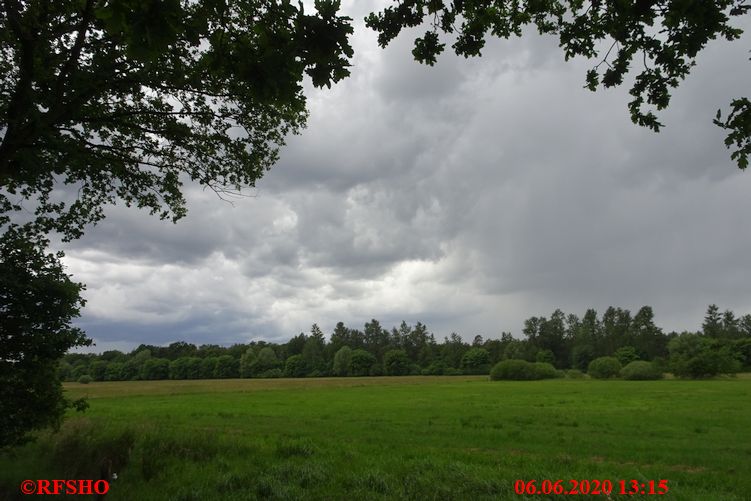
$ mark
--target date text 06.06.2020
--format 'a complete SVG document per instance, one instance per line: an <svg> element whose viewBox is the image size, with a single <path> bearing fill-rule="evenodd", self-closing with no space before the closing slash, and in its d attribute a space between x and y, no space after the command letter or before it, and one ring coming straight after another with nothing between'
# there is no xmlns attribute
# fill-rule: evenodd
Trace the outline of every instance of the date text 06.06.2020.
<svg viewBox="0 0 751 501"><path fill-rule="evenodd" d="M618 480L614 482L610 480L574 480L527 480L519 479L514 482L514 490L517 494L536 495L534 494L549 495L608 495L612 494L629 495L665 495L669 489L667 480L651 480L644 482L637 480Z"/></svg>

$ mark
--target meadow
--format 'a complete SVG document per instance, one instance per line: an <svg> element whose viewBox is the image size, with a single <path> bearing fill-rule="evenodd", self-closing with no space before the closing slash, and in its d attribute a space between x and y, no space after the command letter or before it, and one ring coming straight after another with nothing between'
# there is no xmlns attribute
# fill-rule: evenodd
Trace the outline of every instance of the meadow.
<svg viewBox="0 0 751 501"><path fill-rule="evenodd" d="M490 381L484 376L208 380L66 384L67 395L89 397L90 409L84 414L72 414L58 433L41 433L37 442L18 449L13 457L0 456L0 499L23 499L18 487L23 479L97 478L102 459L110 460L118 478L112 482L107 500L237 500L256 499L303 500L390 499L441 500L605 499L609 496L527 496L514 493L515 480L567 480L636 480L642 483L667 479L669 490L666 495L610 495L610 499L751 500L751 378L743 375L733 378L697 381L672 380L642 381L567 379L522 382Z"/></svg>

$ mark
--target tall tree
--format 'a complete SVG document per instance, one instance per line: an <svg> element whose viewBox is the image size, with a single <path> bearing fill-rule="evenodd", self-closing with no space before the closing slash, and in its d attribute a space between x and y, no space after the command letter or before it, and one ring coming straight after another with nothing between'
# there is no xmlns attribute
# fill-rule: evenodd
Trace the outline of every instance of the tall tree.
<svg viewBox="0 0 751 501"><path fill-rule="evenodd" d="M306 370L309 375L320 376L327 374L327 365L325 357L325 341L321 333L319 336L320 330L317 332L312 328L312 335L308 337L303 348L302 355ZM312 326L317 329L317 325Z"/></svg>
<svg viewBox="0 0 751 501"><path fill-rule="evenodd" d="M365 323L364 330L365 349L376 356L378 361L382 362L384 353L389 349L390 339L389 332L380 325L379 321L375 319L371 319L371 321Z"/></svg>
<svg viewBox="0 0 751 501"><path fill-rule="evenodd" d="M736 318L734 313L730 310L726 310L722 316L722 333L723 337L734 339L740 336L740 332L739 323L740 319Z"/></svg>
<svg viewBox="0 0 751 501"><path fill-rule="evenodd" d="M347 329L343 322L338 322L330 338L329 346L328 348L335 353L341 348L345 346L352 348L351 343L349 329Z"/></svg>
<svg viewBox="0 0 751 501"><path fill-rule="evenodd" d="M633 345L641 359L647 360L651 360L658 356L662 356L667 355L667 339L660 328L655 325L653 309L649 306L642 306L633 318L630 328L630 336L633 340Z"/></svg>
<svg viewBox="0 0 751 501"><path fill-rule="evenodd" d="M722 321L718 306L714 304L710 304L707 309L707 310L702 327L704 335L715 338L720 337L722 332Z"/></svg>
<svg viewBox="0 0 751 501"><path fill-rule="evenodd" d="M0 450L23 443L28 440L31 431L59 424L70 402L65 398L56 372L58 360L71 348L91 344L82 331L71 325L84 303L80 295L83 286L70 280L60 261L62 254L47 254L42 251L48 243L35 241L29 236L12 228L0 237Z"/></svg>
<svg viewBox="0 0 751 501"><path fill-rule="evenodd" d="M580 55L595 62L586 75L586 86L591 90L620 86L631 71L635 73L630 91L629 112L634 123L659 132L662 126L655 112L666 108L670 104L671 93L689 73L696 61L697 56L710 40L720 37L730 40L737 40L744 31L731 25L731 18L749 13L751 7L743 0L685 1L663 0L612 1L564 1L497 2L489 0L464 1L448 0L394 0L391 6L366 18L366 24L378 32L378 43L386 47L403 29L427 25L427 31L416 39L412 53L417 61L431 65L435 64L438 56L446 47L438 33L442 33L454 40L452 47L457 54L465 56L480 56L488 35L504 38L521 37L525 26L533 24L541 34L556 35L567 60ZM742 170L746 168L751 150L751 103L747 97L732 99L729 115L723 120L720 110L713 122L727 131L725 146L736 148L730 156Z"/></svg>
<svg viewBox="0 0 751 501"><path fill-rule="evenodd" d="M740 318L739 325L740 335L747 337L751 337L751 314L747 314Z"/></svg>

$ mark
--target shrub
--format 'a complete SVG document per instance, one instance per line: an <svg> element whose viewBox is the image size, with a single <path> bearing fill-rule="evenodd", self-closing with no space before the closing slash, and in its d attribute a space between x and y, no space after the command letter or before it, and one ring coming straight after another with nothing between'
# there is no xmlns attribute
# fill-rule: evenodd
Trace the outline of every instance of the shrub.
<svg viewBox="0 0 751 501"><path fill-rule="evenodd" d="M577 369L570 369L566 371L565 370L565 375L567 378L574 379L581 379L585 378L585 374L581 371Z"/></svg>
<svg viewBox="0 0 751 501"><path fill-rule="evenodd" d="M550 364L542 362L531 363L524 360L510 359L497 363L492 369L490 373L491 380L534 380L554 378L560 377L558 371Z"/></svg>
<svg viewBox="0 0 751 501"><path fill-rule="evenodd" d="M452 367L448 367L444 369L443 374L443 375L450 376L454 376L463 375L463 372L459 369L457 369Z"/></svg>
<svg viewBox="0 0 751 501"><path fill-rule="evenodd" d="M552 364L545 362L534 362L533 365L539 379L550 379L562 377L562 373L555 369L555 368Z"/></svg>
<svg viewBox="0 0 751 501"><path fill-rule="evenodd" d="M80 377L78 380L79 383L84 384L88 384L92 382L93 380L94 379L90 376L85 374L85 375L80 376Z"/></svg>
<svg viewBox="0 0 751 501"><path fill-rule="evenodd" d="M633 361L621 369L621 378L628 380L653 380L662 379L663 375L657 366L651 362L643 361Z"/></svg>
<svg viewBox="0 0 751 501"><path fill-rule="evenodd" d="M620 373L621 365L617 358L613 357L600 357L589 363L588 372L591 377L599 379L605 379L617 377Z"/></svg>

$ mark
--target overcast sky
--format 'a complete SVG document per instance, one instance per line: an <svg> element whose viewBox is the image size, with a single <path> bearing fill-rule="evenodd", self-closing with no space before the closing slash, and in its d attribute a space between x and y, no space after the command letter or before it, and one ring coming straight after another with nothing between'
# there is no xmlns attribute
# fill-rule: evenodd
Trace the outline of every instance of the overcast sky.
<svg viewBox="0 0 751 501"><path fill-rule="evenodd" d="M373 317L387 326L422 321L440 339L456 330L468 341L476 334L496 338L504 330L519 336L525 317L550 314L555 308L582 315L587 308L654 306L657 323L666 330L698 329L709 302L739 313L751 313L751 231L751 174L739 171L724 148L722 131L710 122L716 110L751 89L748 55L751 38L712 44L702 55L694 71L673 96L671 108L660 116L666 127L659 135L632 125L627 110L627 87L594 93L583 89L584 75L592 64L584 60L565 62L555 40L532 33L522 40L490 42L481 59L466 60L447 52L432 69L413 62L410 52L414 35L405 34L383 51L361 19L380 4L358 0L343 7L355 21L352 77L330 89L309 90L309 127L282 149L280 162L243 198L230 205L195 187L188 188L189 216L174 226L135 209L117 207L82 239L64 247L68 271L87 285L87 303L80 322L100 350L177 341L225 344L261 339L283 342L317 322L328 335L338 320L357 328Z"/></svg>

